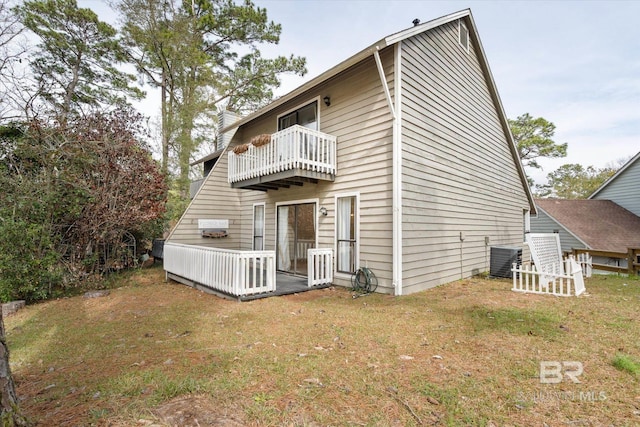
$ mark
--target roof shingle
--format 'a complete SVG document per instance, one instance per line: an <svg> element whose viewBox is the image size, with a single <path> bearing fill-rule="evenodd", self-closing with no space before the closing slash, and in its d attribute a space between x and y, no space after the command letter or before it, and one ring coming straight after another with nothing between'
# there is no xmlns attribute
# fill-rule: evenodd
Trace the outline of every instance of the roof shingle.
<svg viewBox="0 0 640 427"><path fill-rule="evenodd" d="M593 250L620 252L626 252L628 247L640 247L640 217L609 200L572 200L550 199L536 199L536 205L563 226L582 240Z"/></svg>

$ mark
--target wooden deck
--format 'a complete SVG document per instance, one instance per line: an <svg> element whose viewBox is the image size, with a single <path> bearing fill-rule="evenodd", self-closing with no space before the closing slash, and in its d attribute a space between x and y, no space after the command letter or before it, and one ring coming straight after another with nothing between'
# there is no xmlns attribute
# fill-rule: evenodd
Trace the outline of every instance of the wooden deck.
<svg viewBox="0 0 640 427"><path fill-rule="evenodd" d="M276 273L276 290L273 292L250 295L238 298L241 301L248 301L275 296L279 296L305 292L312 290L326 288L332 285L331 284L319 285L308 287L306 277L295 276L283 273Z"/></svg>
<svg viewBox="0 0 640 427"><path fill-rule="evenodd" d="M274 250L254 251L232 250L194 245L189 245L168 242L164 244L163 265L167 279L171 279L209 293L236 300L248 300L308 291L308 283L314 285L311 289L330 286L333 281L333 250L325 248L307 248L307 272L310 279L277 273Z"/></svg>
<svg viewBox="0 0 640 427"><path fill-rule="evenodd" d="M192 287L207 293L216 295L223 298L240 301L249 301L276 296L280 296L304 292L313 290L326 288L331 286L331 284L316 285L312 287L308 287L306 277L296 276L278 272L276 275L276 290L272 292L268 292L244 296L239 297L222 292L173 274L167 272L167 278Z"/></svg>

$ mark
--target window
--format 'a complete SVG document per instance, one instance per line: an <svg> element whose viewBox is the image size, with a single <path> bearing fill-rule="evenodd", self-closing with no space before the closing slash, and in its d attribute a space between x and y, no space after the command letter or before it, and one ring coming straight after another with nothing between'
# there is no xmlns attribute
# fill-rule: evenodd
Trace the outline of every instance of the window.
<svg viewBox="0 0 640 427"><path fill-rule="evenodd" d="M317 101L313 102L288 113L278 118L278 131L282 130L297 124L301 126L315 130L318 130L317 107Z"/></svg>
<svg viewBox="0 0 640 427"><path fill-rule="evenodd" d="M531 232L530 219L530 210L526 209L523 209L523 225L524 237L523 241L526 241L526 235L530 233Z"/></svg>
<svg viewBox="0 0 640 427"><path fill-rule="evenodd" d="M463 20L459 20L458 22L459 38L459 43L468 53L469 51L469 32Z"/></svg>
<svg viewBox="0 0 640 427"><path fill-rule="evenodd" d="M336 196L336 230L337 252L337 272L348 273L352 273L356 271L358 267L358 234L357 230L358 224L358 199L356 195L348 196Z"/></svg>
<svg viewBox="0 0 640 427"><path fill-rule="evenodd" d="M264 234L265 212L265 208L264 204L255 204L253 210L253 250L264 250Z"/></svg>

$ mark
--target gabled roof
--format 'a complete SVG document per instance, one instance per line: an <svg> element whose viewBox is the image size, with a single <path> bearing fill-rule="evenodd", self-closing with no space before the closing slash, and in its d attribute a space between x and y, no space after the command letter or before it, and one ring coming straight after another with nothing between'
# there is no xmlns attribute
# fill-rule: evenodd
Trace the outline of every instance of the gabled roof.
<svg viewBox="0 0 640 427"><path fill-rule="evenodd" d="M364 60L372 56L375 51L379 51L387 47L395 44L414 35L419 34L442 25L471 15L470 9L465 9L412 27L391 35L380 40L333 67L292 91L275 100L266 106L230 125L221 130L224 132L232 128L241 126L265 114L292 99L320 84Z"/></svg>
<svg viewBox="0 0 640 427"><path fill-rule="evenodd" d="M619 252L626 252L629 247L640 247L640 217L609 200L571 200L549 199L536 199L537 207L549 216L580 240L587 244L590 249L597 250Z"/></svg>
<svg viewBox="0 0 640 427"><path fill-rule="evenodd" d="M253 113L224 128L220 132L225 132L234 128L238 128L275 109L283 104L325 82L331 78L372 56L376 52L416 35L460 19L464 19L472 42L477 48L477 56L487 84L491 98L497 110L497 115L508 143L513 158L529 202L531 213L535 213L535 204L522 163L519 159L519 154L512 136L507 118L494 81L470 8L460 11L414 26L386 37L371 45L292 91Z"/></svg>
<svg viewBox="0 0 640 427"><path fill-rule="evenodd" d="M594 193L589 196L589 199L593 199L599 192L605 188L627 169L637 161L640 159L640 152L639 152L616 172L616 173L601 185Z"/></svg>

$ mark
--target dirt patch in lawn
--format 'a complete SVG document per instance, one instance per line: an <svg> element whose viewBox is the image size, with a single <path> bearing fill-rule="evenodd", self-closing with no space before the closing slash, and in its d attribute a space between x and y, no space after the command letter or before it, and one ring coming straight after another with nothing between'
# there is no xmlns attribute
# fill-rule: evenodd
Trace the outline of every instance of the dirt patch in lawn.
<svg viewBox="0 0 640 427"><path fill-rule="evenodd" d="M246 423L242 412L235 409L228 408L223 408L216 404L208 396L187 396L175 398L158 406L153 412L158 418L160 422L173 426L188 427L221 426L219 427L244 427Z"/></svg>
<svg viewBox="0 0 640 427"><path fill-rule="evenodd" d="M122 285L101 298L69 298L33 305L5 319L13 372L24 412L38 426L93 426L384 425L631 425L640 423L640 379L630 369L620 370L611 363L616 358L639 362L640 281L621 277L599 277L587 280L588 297L562 298L512 293L508 280L468 279L398 299L384 294L353 298L349 290L334 288L240 303L229 301L174 283L165 283L162 269L154 268L123 277ZM578 361L584 366L579 382L541 383L539 375L541 361Z"/></svg>

